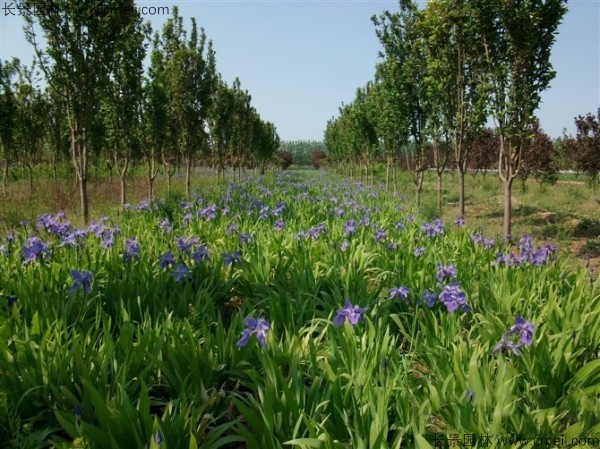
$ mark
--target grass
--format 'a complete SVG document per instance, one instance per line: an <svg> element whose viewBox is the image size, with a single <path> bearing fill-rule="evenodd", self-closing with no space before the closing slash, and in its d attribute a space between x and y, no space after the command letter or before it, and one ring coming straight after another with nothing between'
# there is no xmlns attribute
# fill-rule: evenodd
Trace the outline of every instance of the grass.
<svg viewBox="0 0 600 449"><path fill-rule="evenodd" d="M13 235L0 238L0 338L0 440L7 448L227 448L432 448L436 437L487 435L497 438L513 435L519 438L596 436L600 431L600 323L599 281L586 269L574 267L548 247L524 238L518 248L474 238L473 222L461 227L434 220L433 195L424 198L425 213L416 212L411 200L315 174L269 175L214 189L212 180L185 202L174 193L152 208L133 208L115 219L94 223L82 234L57 216L40 218L37 226L17 227ZM265 346L254 334L245 345L240 337L254 326L248 317L267 321ZM90 289L74 282L83 272L92 278ZM500 220L492 207L479 220ZM538 209L522 207L520 217L538 213ZM480 231L486 238L495 232L487 225ZM239 262L227 262L237 252ZM483 188L494 197L491 184ZM591 221L580 232L589 232Z"/></svg>
<svg viewBox="0 0 600 449"><path fill-rule="evenodd" d="M558 245L561 250L570 254L583 263L590 263L596 267L600 267L600 255L598 251L591 251L590 247L600 238L600 205L593 197L589 182L583 175L563 174L555 185L540 185L536 180L527 180L524 189L520 179L514 183L512 200L513 210L512 234L517 237L527 234L539 240ZM502 238L503 220L503 193L501 185L495 172L490 172L485 176L481 174L467 174L465 190L466 194L466 223L473 228L483 228L494 237ZM451 222L457 217L459 200L458 189L458 175L451 173L446 173L443 178L443 208L441 216L446 222ZM437 206L437 176L431 171L426 173L421 196L421 212L431 218L440 215ZM415 190L410 173L399 173L398 191L411 202L415 201ZM376 176L375 184L384 184L384 171L380 169Z"/></svg>
<svg viewBox="0 0 600 449"><path fill-rule="evenodd" d="M582 262L600 268L600 250L594 250L600 236L600 206L593 196L589 183L583 175L563 174L555 185L540 185L536 180L528 180L524 187L519 179L513 186L513 236L532 235L537 239L555 244ZM30 195L27 179L11 181L6 194L0 194L0 230L14 228L24 221L31 221L43 213L64 211L75 225L83 225L79 215L79 197L74 178L55 180L47 173L40 173L34 182L34 196ZM503 198L501 186L495 172L466 176L466 219L471 228L483 227L495 237L502 238ZM93 219L105 215L117 218L121 213L118 203L120 196L120 186L117 178L110 179L105 175L92 178L89 184L90 215ZM455 220L458 210L458 175L446 172L443 179L443 210L441 216L448 222ZM423 186L420 209L425 217L432 218L440 215L437 206L436 176L434 172L427 172ZM127 179L127 201L134 205L147 197L147 182L142 166ZM415 202L414 186L410 174L399 172L398 189L409 202ZM216 184L216 178L210 170L200 169L193 179L192 189ZM177 174L173 179L171 196L182 197L185 189L183 177ZM165 197L168 191L166 177L158 177L155 182L155 193L157 197ZM305 167L289 171L305 176L316 173ZM381 167L376 175L376 184L384 183L384 171Z"/></svg>

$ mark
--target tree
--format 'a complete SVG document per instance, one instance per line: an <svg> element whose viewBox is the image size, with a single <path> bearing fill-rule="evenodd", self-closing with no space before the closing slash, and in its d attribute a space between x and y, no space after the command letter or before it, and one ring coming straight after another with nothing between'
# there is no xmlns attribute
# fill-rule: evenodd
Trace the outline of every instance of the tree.
<svg viewBox="0 0 600 449"><path fill-rule="evenodd" d="M429 93L427 100L431 111L430 128L432 132L435 165L438 173L438 200L440 209L441 172L446 162L445 143L435 136L441 134L453 146L454 156L459 174L459 216L465 216L465 174L473 141L485 123L485 110L486 96L483 69L483 59L484 49L476 22L471 2L463 0L440 0L427 3L423 20L428 51L428 70L425 84Z"/></svg>
<svg viewBox="0 0 600 449"><path fill-rule="evenodd" d="M558 168L555 159L555 153L552 140L540 127L538 121L535 121L531 131L533 135L523 155L523 158L519 173L520 180L521 178L523 190L525 187L525 183L529 176L532 176L540 183L554 184L557 180L558 176Z"/></svg>
<svg viewBox="0 0 600 449"><path fill-rule="evenodd" d="M3 185L4 193L6 193L10 165L14 158L14 143L16 110L17 106L13 85L13 78L17 72L17 68L20 64L18 59L14 58L9 62L0 60L0 149L3 162Z"/></svg>
<svg viewBox="0 0 600 449"><path fill-rule="evenodd" d="M217 168L217 177L224 180L225 176L225 166L227 154L231 145L234 119L235 97L233 91L223 80L219 79L208 120L212 145L212 157L213 163Z"/></svg>
<svg viewBox="0 0 600 449"><path fill-rule="evenodd" d="M294 162L293 157L291 153L286 151L277 151L276 154L277 159L280 161L280 165L283 170L284 170L290 167Z"/></svg>
<svg viewBox="0 0 600 449"><path fill-rule="evenodd" d="M178 14L178 8L173 7L173 17L168 19L164 25L162 39L165 56L165 66L168 76L169 116L173 123L176 146L179 154L185 166L185 178L186 194L190 195L190 179L193 160L200 148L208 149L207 119L216 85L216 70L215 56L212 46L212 42L208 41L202 28L199 34L193 17L189 41L183 26L182 18Z"/></svg>
<svg viewBox="0 0 600 449"><path fill-rule="evenodd" d="M396 62L390 59L387 59L376 65L374 92L378 111L376 122L377 133L381 143L386 160L386 182L385 180L386 191L389 190L390 178L390 171L392 171L394 193L396 193L397 185L397 164L400 150L407 145L409 137L408 128L403 126L397 126L403 119L403 106L397 98L397 91L394 89L395 77L394 73L397 68Z"/></svg>
<svg viewBox="0 0 600 449"><path fill-rule="evenodd" d="M510 242L512 209L511 204L512 184L520 169L523 153L526 149L529 139L529 129L534 119L534 113L539 105L541 92L547 88L555 75L550 62L551 49L555 39L556 30L566 11L565 1L561 0L524 0L517 2L510 0L475 0L473 10L476 23L481 36L485 54L487 81L491 95L490 107L497 129L500 141L498 172L504 191L504 222L503 227L505 240Z"/></svg>
<svg viewBox="0 0 600 449"><path fill-rule="evenodd" d="M365 182L369 182L369 171L370 161L374 160L378 149L378 138L376 130L375 120L376 108L373 102L374 97L372 93L372 84L369 82L365 88L358 88L356 92L355 98L348 110L349 116L349 128L348 126L349 137L355 150L354 151L365 170ZM371 181L374 185L374 177L372 173Z"/></svg>
<svg viewBox="0 0 600 449"><path fill-rule="evenodd" d="M579 116L575 118L576 132L576 137L572 144L574 148L575 163L578 170L585 173L589 176L594 200L596 200L596 187L598 175L600 172L600 107L596 116L590 113L585 116Z"/></svg>
<svg viewBox="0 0 600 449"><path fill-rule="evenodd" d="M485 177L489 171L495 168L498 160L499 143L499 139L492 129L488 128L484 128L477 135L472 145L471 155L469 159L468 168L476 173L482 172L485 179Z"/></svg>
<svg viewBox="0 0 600 449"><path fill-rule="evenodd" d="M406 165L412 170L416 191L416 203L420 205L420 195L423 183L424 173L427 167L424 149L425 139L425 130L427 122L427 111L424 106L426 92L424 86L425 79L427 72L425 38L419 25L422 13L415 2L408 0L400 0L400 12L396 13L385 12L379 17L373 16L372 20L377 28L376 33L384 48L383 55L388 62L388 69L382 72L387 77L387 85L389 89L389 94L398 105L396 117L397 121L396 126L407 130L413 145L405 146Z"/></svg>
<svg viewBox="0 0 600 449"><path fill-rule="evenodd" d="M19 158L28 171L30 196L33 196L33 168L40 161L44 146L47 111L48 107L43 94L39 86L39 80L35 79L35 65L30 68L20 65L17 67L18 77L18 82L15 87L16 107L14 142Z"/></svg>
<svg viewBox="0 0 600 449"><path fill-rule="evenodd" d="M58 164L64 160L68 160L69 152L69 137L67 117L64 110L61 106L60 99L57 95L51 88L47 87L45 93L47 108L47 116L45 121L46 127L46 134L45 138L48 148L51 153L51 164L53 172L53 176L55 180L58 178Z"/></svg>
<svg viewBox="0 0 600 449"><path fill-rule="evenodd" d="M140 154L141 138L141 128L143 101L143 63L146 53L146 46L145 42L150 32L149 25L144 26L140 17L126 25L125 31L129 39L118 41L115 56L115 62L110 78L107 95L104 99L106 125L109 132L110 157L117 168L120 182L121 198L121 208L124 209L126 202L126 185L125 180L132 158L136 158Z"/></svg>
<svg viewBox="0 0 600 449"><path fill-rule="evenodd" d="M89 210L87 184L88 180L88 160L92 128L115 61L115 53L122 41L131 38L126 33L138 16L132 0L106 0L93 5L87 2L74 2L66 0L55 0L35 1L27 0L23 3L32 11L34 6L39 9L52 7L53 13L35 15L25 12L24 17L26 21L26 37L34 47L48 84L61 97L61 103L67 114L70 134L71 154L78 182L82 217L85 223L89 218ZM45 48L41 48L36 31L36 24L41 29L45 40Z"/></svg>
<svg viewBox="0 0 600 449"><path fill-rule="evenodd" d="M327 160L327 156L324 151L316 150L318 151L313 151L310 155L311 165L317 170L318 170L325 164Z"/></svg>
<svg viewBox="0 0 600 449"><path fill-rule="evenodd" d="M151 53L151 62L148 72L148 77L143 87L144 98L142 116L142 122L143 136L141 150L147 165L148 193L149 201L153 200L154 182L159 172L161 155L167 154L168 130L168 103L167 84L163 54L160 48L160 35L156 33L153 39L153 49ZM172 174L168 175L168 183L170 192Z"/></svg>

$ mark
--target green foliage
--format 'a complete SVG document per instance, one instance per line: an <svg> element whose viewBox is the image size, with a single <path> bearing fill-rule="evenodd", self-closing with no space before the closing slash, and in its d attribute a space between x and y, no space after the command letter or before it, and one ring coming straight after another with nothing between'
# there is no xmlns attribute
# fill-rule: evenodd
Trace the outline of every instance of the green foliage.
<svg viewBox="0 0 600 449"><path fill-rule="evenodd" d="M318 151L326 152L326 147L324 143L319 141L303 140L297 140L295 141L282 141L278 150L289 152L292 156L295 164L305 166L311 165L311 154Z"/></svg>
<svg viewBox="0 0 600 449"><path fill-rule="evenodd" d="M479 244L468 229L429 221L429 217L413 212L397 198L378 189L317 177L270 176L220 188L207 188L188 199L173 193L164 201L131 209L117 222L93 223L77 245L64 244L63 230L74 231L59 215L38 218L39 229L15 229L14 239L2 238L0 256L0 374L0 437L7 447L105 448L118 447L279 448L283 447L360 448L432 447L435 435L463 434L579 437L597 432L600 334L600 298L598 281L586 269L570 270L568 260L550 255L539 263L538 248L520 250L495 243ZM533 325L531 346L523 344L516 355L495 350L510 329L518 314ZM426 291L438 294L449 281L458 281L469 309L450 312L440 299L427 306L421 295ZM246 345L238 345L248 317L265 319L269 326L263 346L253 334ZM354 326L348 321L337 327L331 322L346 300L367 310ZM178 283L174 266L158 262L168 250L190 273ZM25 262L34 235L48 245L47 255ZM75 285L71 269L93 273L89 293ZM456 279L439 279L438 269L451 264L456 268ZM523 260L506 266L497 255L512 252ZM123 261L134 236L139 245L139 255ZM390 289L407 286L406 298L390 299ZM225 255L239 250L239 262L227 264ZM204 246L209 259L195 259L194 252ZM437 236L426 235L431 226L441 228ZM114 230L112 246L103 241ZM348 232L350 219L355 220L354 232ZM386 237L374 238L381 229Z"/></svg>

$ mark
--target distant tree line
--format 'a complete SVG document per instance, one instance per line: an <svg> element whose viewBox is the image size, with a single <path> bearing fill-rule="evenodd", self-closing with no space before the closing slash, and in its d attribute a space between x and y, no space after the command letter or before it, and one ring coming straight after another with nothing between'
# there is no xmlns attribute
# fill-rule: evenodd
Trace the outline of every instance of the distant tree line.
<svg viewBox="0 0 600 449"><path fill-rule="evenodd" d="M382 46L381 60L376 66L374 80L357 89L354 101L339 108L339 114L327 123L324 138L332 162L352 176L363 179L372 179L373 161L384 160L386 164L386 187L394 185L397 166L412 172L418 204L426 170L434 169L437 175L438 209L442 208L442 174L450 166L459 173L459 215L465 216L465 173L469 170L495 169L504 189L504 235L509 241L511 233L511 194L514 181L532 176L545 181L552 181L551 173L560 167L560 158L552 155L554 145L539 126L535 114L540 102L540 95L556 75L550 63L550 54L558 26L567 9L564 0L527 0L516 2L505 0L438 0L419 7L416 1L400 0L398 12L385 11L372 19ZM489 130L484 127L492 120L495 128Z"/></svg>
<svg viewBox="0 0 600 449"><path fill-rule="evenodd" d="M160 172L166 175L169 185L176 170L184 171L186 191L189 195L192 169L196 165L213 167L221 179L228 167L239 177L243 168L260 168L276 163L274 156L281 143L273 123L263 120L252 104L250 95L236 78L229 86L217 71L215 53L211 42L192 17L190 29L186 29L176 6L160 32L153 32L148 22L144 24L132 1L106 0L101 15L86 2L52 0L54 13L35 16L23 8L26 38L34 47L37 57L30 67L15 59L0 62L0 160L2 165L4 190L8 184L10 168L18 165L28 170L30 187L33 191L33 168L41 164L49 164L56 177L61 164L70 160L77 180L83 220L87 221L89 214L87 188L90 167L101 168L120 178L122 206L127 202L126 179L133 164L144 164L147 169L149 199L154 195L154 181ZM146 70L143 62L148 54L150 63ZM31 11L34 2L24 1Z"/></svg>
<svg viewBox="0 0 600 449"><path fill-rule="evenodd" d="M324 142L311 140L296 140L292 141L282 141L278 149L278 152L289 153L295 165L305 166L314 165L311 157L314 158L313 153L321 154L326 154L327 148Z"/></svg>

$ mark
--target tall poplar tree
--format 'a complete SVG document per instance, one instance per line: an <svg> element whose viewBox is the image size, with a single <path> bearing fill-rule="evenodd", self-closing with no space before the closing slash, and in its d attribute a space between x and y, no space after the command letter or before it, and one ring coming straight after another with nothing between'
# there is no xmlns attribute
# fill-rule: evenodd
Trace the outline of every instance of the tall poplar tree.
<svg viewBox="0 0 600 449"><path fill-rule="evenodd" d="M522 0L518 2L511 0L474 0L474 16L480 33L485 55L487 80L491 95L490 107L500 141L498 172L504 191L504 219L503 228L505 241L510 241L512 212L511 199L513 182L519 172L523 153L526 149L531 137L530 129L535 119L534 113L538 107L541 100L540 95L549 85L555 74L550 61L551 49L555 39L557 29L566 11L566 2L562 0Z"/></svg>
<svg viewBox="0 0 600 449"><path fill-rule="evenodd" d="M394 13L386 11L379 17L373 16L372 20L377 28L376 33L384 48L383 56L390 61L391 70L383 72L384 76L392 76L388 83L392 97L399 105L397 126L407 128L412 145L406 147L406 161L413 174L413 179L416 190L416 203L420 204L420 195L427 166L424 148L427 119L427 111L425 107L425 81L427 72L425 39L420 24L422 12L418 7L416 2L409 0L400 0L400 12Z"/></svg>
<svg viewBox="0 0 600 449"><path fill-rule="evenodd" d="M17 68L20 63L18 59L14 58L10 62L0 60L0 154L2 159L3 181L3 191L6 193L8 181L8 177L10 165L14 158L14 149L15 121L17 105L14 92L13 79L17 72Z"/></svg>
<svg viewBox="0 0 600 449"><path fill-rule="evenodd" d="M105 0L98 2L77 2L66 0L25 0L24 4L31 12L23 9L26 22L26 36L29 42L33 44L49 85L60 96L62 105L67 113L71 145L71 155L78 183L81 207L81 215L85 223L89 220L88 181L88 161L94 120L98 113L100 101L106 90L110 74L114 68L115 54L121 42L130 38L127 32L138 17L133 0ZM34 8L38 10L42 8L52 9L52 13L33 15ZM39 28L45 41L43 45L36 31Z"/></svg>
<svg viewBox="0 0 600 449"><path fill-rule="evenodd" d="M424 34L426 38L428 53L427 57L428 71L426 82L429 92L428 101L435 112L434 128L440 129L452 145L459 175L459 216L465 216L465 177L469 156L474 140L485 124L487 99L484 72L484 49L478 27L472 2L465 0L438 0L434 2L428 2L423 18ZM433 156L437 156L438 179L441 183L440 162L445 162L444 152L435 151Z"/></svg>

